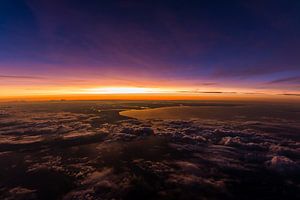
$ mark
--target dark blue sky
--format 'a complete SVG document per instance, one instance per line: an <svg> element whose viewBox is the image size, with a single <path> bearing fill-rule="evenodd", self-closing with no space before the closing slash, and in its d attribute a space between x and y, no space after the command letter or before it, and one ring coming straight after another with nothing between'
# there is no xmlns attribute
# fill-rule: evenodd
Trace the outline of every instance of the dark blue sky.
<svg viewBox="0 0 300 200"><path fill-rule="evenodd" d="M199 1L174 0L146 1L137 0L132 1L66 0L1 0L0 5L0 80L16 85L21 84L31 78L36 79L40 78L49 80L68 79L86 81L100 79L104 77L112 81L123 79L139 86L144 84L143 79L147 82L164 81L165 84L200 85L214 85L222 87L248 87L256 89L273 89L300 92L300 1L296 0L260 0L219 1L215 0Z"/></svg>

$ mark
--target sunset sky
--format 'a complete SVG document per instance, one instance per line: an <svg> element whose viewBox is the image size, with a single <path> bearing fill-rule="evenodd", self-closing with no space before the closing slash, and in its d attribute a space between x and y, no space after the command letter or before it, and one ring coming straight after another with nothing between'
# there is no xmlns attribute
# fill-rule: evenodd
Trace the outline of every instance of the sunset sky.
<svg viewBox="0 0 300 200"><path fill-rule="evenodd" d="M138 98L153 99L157 98L182 99L198 99L212 97L220 99L225 98L275 98L300 99L300 0L232 1L215 0L199 1L174 0L154 1L123 0L119 1L77 0L2 0L0 6L0 99L37 98L49 98L53 96L58 98L71 97L83 99L96 98Z"/></svg>

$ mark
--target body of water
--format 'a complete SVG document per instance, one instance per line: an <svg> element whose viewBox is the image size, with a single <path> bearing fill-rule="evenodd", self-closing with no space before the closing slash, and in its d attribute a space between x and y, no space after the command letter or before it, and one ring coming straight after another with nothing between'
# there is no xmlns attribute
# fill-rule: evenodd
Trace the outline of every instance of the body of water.
<svg viewBox="0 0 300 200"><path fill-rule="evenodd" d="M263 104L240 105L235 105L223 106L183 106L165 107L137 110L129 110L120 112L120 115L143 120L148 119L171 119L178 120L201 119L226 120L234 120L238 119L251 120L257 120L276 119L298 121L300 120L300 105L294 105L272 104L271 105Z"/></svg>

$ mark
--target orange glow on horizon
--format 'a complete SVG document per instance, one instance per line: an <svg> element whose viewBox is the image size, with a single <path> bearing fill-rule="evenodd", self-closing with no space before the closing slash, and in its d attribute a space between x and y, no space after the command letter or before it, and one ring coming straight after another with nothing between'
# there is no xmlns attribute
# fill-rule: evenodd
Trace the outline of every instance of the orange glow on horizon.
<svg viewBox="0 0 300 200"><path fill-rule="evenodd" d="M193 87L147 87L113 86L98 87L96 86L82 87L78 86L74 87L46 87L48 86L39 87L35 86L30 88L26 87L0 87L1 92L0 95L0 101L11 100L58 100L62 99L71 100L126 100L265 100L284 100L299 101L300 97L298 94L292 95L278 95L285 93L282 91L270 90L260 91L241 88L224 88L202 87L201 89ZM254 91L251 93L248 91Z"/></svg>
<svg viewBox="0 0 300 200"><path fill-rule="evenodd" d="M174 90L169 90L171 89L165 90L167 89L153 88L135 87L104 87L100 88L92 88L84 89L84 91L80 93L85 94L140 94L157 93L164 93L177 92Z"/></svg>

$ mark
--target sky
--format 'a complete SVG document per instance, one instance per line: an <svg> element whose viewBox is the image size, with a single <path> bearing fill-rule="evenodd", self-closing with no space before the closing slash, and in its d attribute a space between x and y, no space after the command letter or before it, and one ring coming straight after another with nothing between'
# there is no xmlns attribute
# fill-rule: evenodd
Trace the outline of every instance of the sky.
<svg viewBox="0 0 300 200"><path fill-rule="evenodd" d="M0 98L20 98L55 95L61 97L72 95L89 98L96 95L116 95L120 95L173 96L185 98L193 98L211 96L234 96L254 98L266 95L271 98L300 98L300 0L227 0L188 1L184 0L132 0L109 1L89 0L1 0L0 5L0 92Z"/></svg>

